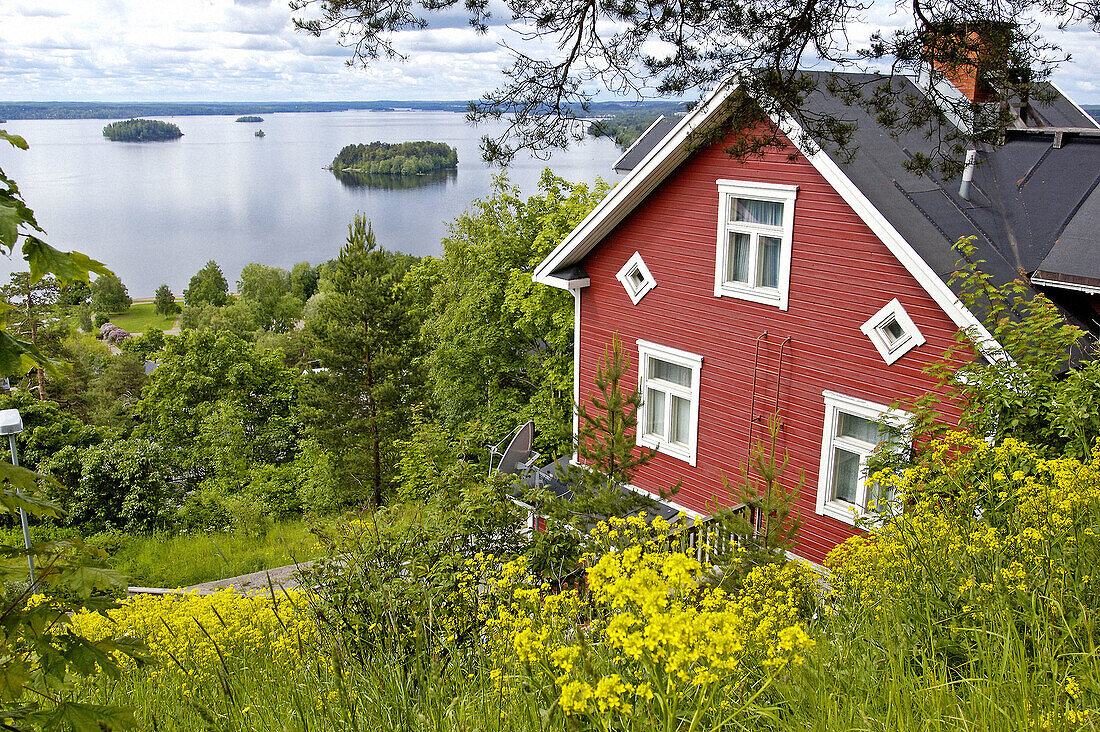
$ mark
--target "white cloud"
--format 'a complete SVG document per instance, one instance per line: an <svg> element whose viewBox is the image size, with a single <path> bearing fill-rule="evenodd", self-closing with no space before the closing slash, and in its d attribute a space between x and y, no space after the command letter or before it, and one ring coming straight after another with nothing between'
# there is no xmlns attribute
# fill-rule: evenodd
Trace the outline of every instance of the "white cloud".
<svg viewBox="0 0 1100 732"><path fill-rule="evenodd" d="M348 69L349 49L340 47L332 34L317 39L295 31L285 0L50 0L49 5L25 0L0 4L0 100L222 100L449 99L473 98L501 83L508 56L498 45L501 39L517 42L504 25L512 18L499 0L493 0L489 34L479 35L471 27L461 5L430 15L429 29L399 33L396 40L409 62L378 60L367 69ZM1051 34L1075 59L1061 68L1054 80L1082 103L1100 103L1100 82L1093 79L1100 62L1100 38L1092 32L1078 30ZM851 49L865 44L873 28L888 33L906 23L906 14L890 0L878 0L846 32Z"/></svg>

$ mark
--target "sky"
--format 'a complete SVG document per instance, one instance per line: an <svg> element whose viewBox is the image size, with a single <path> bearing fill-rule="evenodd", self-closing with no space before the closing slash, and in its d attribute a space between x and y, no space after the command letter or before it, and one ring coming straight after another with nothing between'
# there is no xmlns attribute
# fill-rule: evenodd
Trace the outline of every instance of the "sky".
<svg viewBox="0 0 1100 732"><path fill-rule="evenodd" d="M396 42L411 60L404 62L379 60L366 69L348 67L349 50L341 47L333 34L315 38L294 30L286 0L0 0L0 101L250 101L411 100L469 100L500 85L509 54L499 44L515 37L498 19L486 35L476 35L459 12L433 15L429 29L401 34ZM1100 35L1086 30L1057 31L1051 22L1049 37L1074 57L1057 71L1053 81L1081 104L1100 104ZM875 29L889 30L905 21L891 0L877 0L862 22L848 27L848 38L855 48Z"/></svg>

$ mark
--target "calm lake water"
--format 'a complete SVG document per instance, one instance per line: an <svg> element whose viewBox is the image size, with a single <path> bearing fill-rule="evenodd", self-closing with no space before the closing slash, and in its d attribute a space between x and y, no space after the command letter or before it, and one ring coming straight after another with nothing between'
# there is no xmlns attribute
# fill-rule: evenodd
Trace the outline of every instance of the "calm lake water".
<svg viewBox="0 0 1100 732"><path fill-rule="evenodd" d="M218 261L233 287L241 268L252 261L289 268L298 261L320 262L334 257L345 239L348 223L359 210L369 216L381 246L419 255L438 254L449 223L466 210L472 200L487 196L498 170L481 163L478 140L493 128L470 128L461 114L442 112L385 112L351 111L332 113L285 113L265 115L263 124L235 123L235 117L171 117L185 134L179 141L148 143L111 143L101 135L106 120L12 120L3 127L28 139L30 151L0 147L0 167L16 180L53 247L78 250L106 263L123 279L133 297L151 296L158 285L166 282L179 295L193 274L210 258ZM458 172L428 177L412 188L395 187L392 181L342 182L324 168L345 144L423 140L446 142L459 150ZM620 152L610 140L588 140L546 161L518 157L508 170L509 178L530 196L544 167L569 180L591 182L600 177L614 182L611 165ZM21 259L0 260L0 279L25 266ZM262 139L253 135L259 127L267 134Z"/></svg>

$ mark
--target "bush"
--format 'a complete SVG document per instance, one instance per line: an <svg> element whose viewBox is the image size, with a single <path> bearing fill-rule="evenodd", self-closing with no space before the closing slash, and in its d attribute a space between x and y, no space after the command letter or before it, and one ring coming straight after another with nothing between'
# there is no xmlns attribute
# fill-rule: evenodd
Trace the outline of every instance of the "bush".
<svg viewBox="0 0 1100 732"><path fill-rule="evenodd" d="M98 329L103 325L110 322L110 317L105 313L99 313L97 312L94 318L93 323L94 328Z"/></svg>

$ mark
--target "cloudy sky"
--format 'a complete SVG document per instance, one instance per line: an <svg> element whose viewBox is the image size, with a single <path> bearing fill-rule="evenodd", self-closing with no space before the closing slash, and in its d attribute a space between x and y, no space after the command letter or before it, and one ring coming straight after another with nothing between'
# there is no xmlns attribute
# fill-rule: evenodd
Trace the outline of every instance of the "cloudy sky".
<svg viewBox="0 0 1100 732"><path fill-rule="evenodd" d="M346 68L347 50L339 47L334 36L313 38L294 31L286 0L0 0L0 100L133 101L205 101L427 99L468 99L497 86L508 57L498 43L510 33L502 25L490 29L489 35L477 36L459 16L441 17L426 31L405 34L399 41L410 62L377 62L368 70ZM1100 104L1100 36L1085 31L1053 32L1051 37L1074 57L1058 71L1054 81L1083 104ZM879 0L863 24L848 29L853 44L858 44L872 28L888 29L902 21L892 2Z"/></svg>

